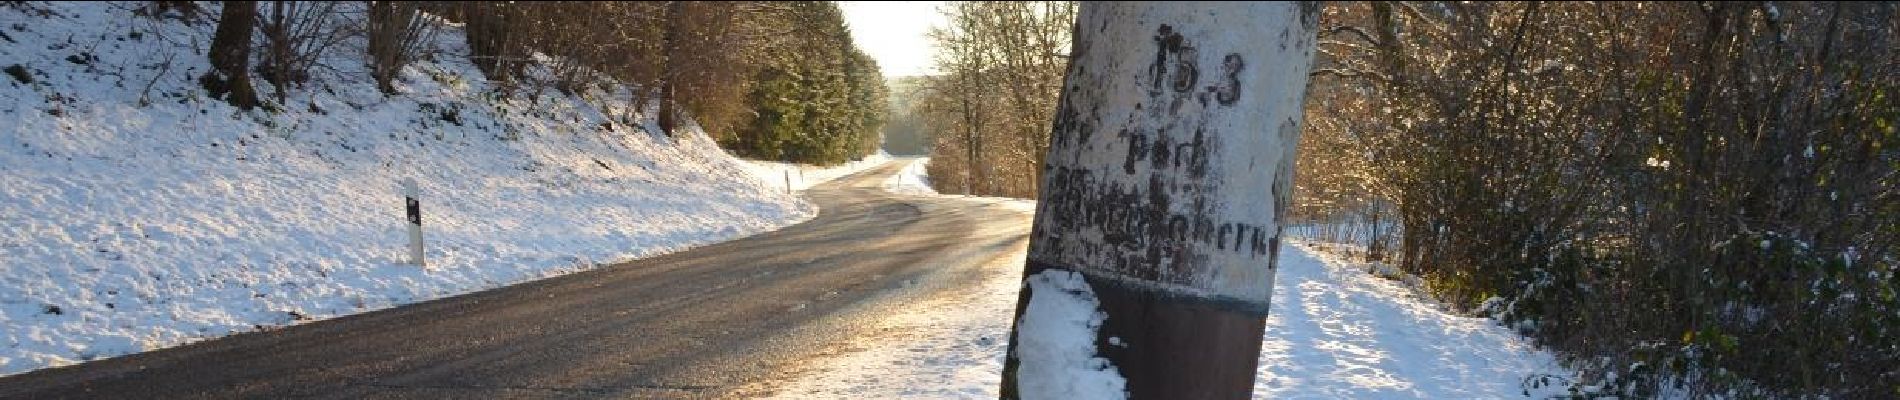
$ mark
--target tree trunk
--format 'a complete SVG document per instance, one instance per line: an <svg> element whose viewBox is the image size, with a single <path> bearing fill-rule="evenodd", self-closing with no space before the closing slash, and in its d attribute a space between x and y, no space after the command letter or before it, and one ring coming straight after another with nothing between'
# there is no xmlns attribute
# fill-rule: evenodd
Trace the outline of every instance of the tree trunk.
<svg viewBox="0 0 1900 400"><path fill-rule="evenodd" d="M1076 28L1074 55L1059 102L1031 243L1003 378L1003 398L1248 398L1253 384L1278 255L1284 210L1289 200L1307 76L1313 54L1318 8L1317 3L1105 2L1083 4Z"/></svg>
<svg viewBox="0 0 1900 400"><path fill-rule="evenodd" d="M249 79L250 51L252 47L252 36L257 15L257 5L255 1L231 1L224 4L219 23L214 33L208 56L212 69L200 78L200 83L214 98L221 97L233 105L246 110L252 109L257 103L255 91Z"/></svg>
<svg viewBox="0 0 1900 400"><path fill-rule="evenodd" d="M286 104L288 87L294 79L290 76L291 64L292 40L290 31L291 25L290 17L286 12L288 8L294 6L283 0L272 1L271 12L264 25L264 35L266 39L265 68L266 73L265 78L273 87L276 100L279 105Z"/></svg>
<svg viewBox="0 0 1900 400"><path fill-rule="evenodd" d="M965 195L984 195L980 188L985 180L982 158L982 125L984 121L980 112L981 106L976 100L982 86L977 74L981 73L979 68L971 68L958 75L962 77L962 91L960 95L961 113L964 123L964 149L967 153L968 169L965 175Z"/></svg>
<svg viewBox="0 0 1900 400"><path fill-rule="evenodd" d="M1383 261L1384 257L1384 248L1383 243L1380 239L1381 235L1381 212L1377 205L1374 205L1370 216L1370 234L1367 245L1367 254L1366 261L1371 262Z"/></svg>
<svg viewBox="0 0 1900 400"><path fill-rule="evenodd" d="M680 79L679 43L682 39L679 36L686 27L683 20L685 16L685 2L673 1L668 4L665 18L666 30L663 34L662 49L662 75L658 122L659 127L668 137L672 137L678 122L676 94L676 80Z"/></svg>

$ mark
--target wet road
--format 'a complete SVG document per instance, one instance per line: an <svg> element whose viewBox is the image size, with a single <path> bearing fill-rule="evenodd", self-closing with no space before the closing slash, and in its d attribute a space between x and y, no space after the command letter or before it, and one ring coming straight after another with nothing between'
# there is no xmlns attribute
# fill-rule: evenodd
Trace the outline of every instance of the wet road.
<svg viewBox="0 0 1900 400"><path fill-rule="evenodd" d="M242 334L185 346L0 378L0 398L711 398L732 396L740 386L757 386L825 348L847 342L868 319L903 310L908 301L956 290L976 279L978 265L1009 254L1026 240L1030 218L1025 212L984 200L900 195L883 191L880 184L909 161L902 160L807 190L806 197L822 208L817 218L778 231L535 282L264 332Z"/></svg>

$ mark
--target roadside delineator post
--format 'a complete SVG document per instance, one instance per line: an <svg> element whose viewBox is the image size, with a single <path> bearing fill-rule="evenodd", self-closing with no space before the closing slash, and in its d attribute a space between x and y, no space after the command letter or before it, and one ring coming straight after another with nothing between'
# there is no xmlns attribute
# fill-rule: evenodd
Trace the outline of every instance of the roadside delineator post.
<svg viewBox="0 0 1900 400"><path fill-rule="evenodd" d="M418 266L425 266L424 247L422 236L420 214L418 197L419 191L416 181L411 178L404 178L401 183L405 198L410 252L410 264Z"/></svg>
<svg viewBox="0 0 1900 400"><path fill-rule="evenodd" d="M789 168L784 171L785 181L785 186L788 193L794 192L791 179L791 170Z"/></svg>

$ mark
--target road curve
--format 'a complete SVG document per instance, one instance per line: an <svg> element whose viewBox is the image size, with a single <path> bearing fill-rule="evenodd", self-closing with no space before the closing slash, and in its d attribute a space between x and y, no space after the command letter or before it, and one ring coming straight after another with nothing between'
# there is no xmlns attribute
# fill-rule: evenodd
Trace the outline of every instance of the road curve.
<svg viewBox="0 0 1900 400"><path fill-rule="evenodd" d="M243 334L172 348L0 378L0 398L701 398L729 396L852 336L866 320L890 312L902 312L906 300L950 290L974 280L978 265L1013 252L1025 243L1030 219L1025 212L982 200L899 195L883 191L881 182L909 161L902 160L807 190L806 197L822 208L815 219L770 233L508 287L263 332Z"/></svg>

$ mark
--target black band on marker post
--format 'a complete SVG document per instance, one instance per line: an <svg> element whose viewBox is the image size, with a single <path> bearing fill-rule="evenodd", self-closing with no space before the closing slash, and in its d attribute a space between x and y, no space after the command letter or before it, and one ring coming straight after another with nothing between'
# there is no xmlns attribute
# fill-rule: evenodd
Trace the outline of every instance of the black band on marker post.
<svg viewBox="0 0 1900 400"><path fill-rule="evenodd" d="M421 225L420 220L419 201L413 197L406 197L406 204L407 216L410 224L415 225Z"/></svg>

